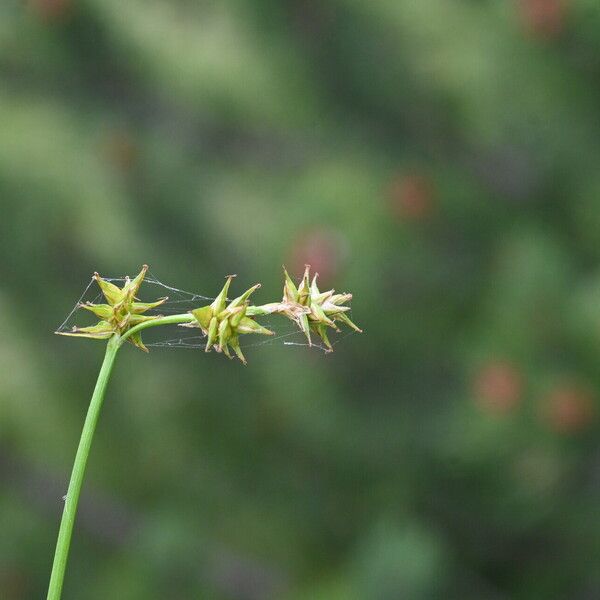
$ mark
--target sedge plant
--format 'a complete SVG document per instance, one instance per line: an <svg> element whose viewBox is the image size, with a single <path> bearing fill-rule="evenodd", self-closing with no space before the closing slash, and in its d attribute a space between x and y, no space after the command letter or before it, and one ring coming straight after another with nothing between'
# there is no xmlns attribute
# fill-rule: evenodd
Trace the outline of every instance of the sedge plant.
<svg viewBox="0 0 600 600"><path fill-rule="evenodd" d="M170 325L200 328L206 339L205 352L215 350L232 359L234 354L245 365L246 359L240 346L240 336L249 334L274 335L256 320L262 316L277 314L292 319L306 336L308 344L312 345L312 333L320 338L329 352L333 349L327 334L329 328L339 331L338 325L345 325L356 331L362 332L347 316L351 294L335 294L334 290L321 293L317 286L317 274L311 279L308 265L299 284L295 284L284 268L285 279L282 301L256 306L250 304L250 297L261 285L256 284L234 299L229 301L228 294L234 276L228 276L222 289L210 305L197 308L185 313L165 316L147 313L160 307L168 298L160 298L153 302L141 302L137 296L148 269L146 264L135 278L126 277L122 288L95 273L94 277L105 299L104 303L83 303L78 306L94 314L100 320L93 326L75 327L69 332L57 331L61 335L88 338L106 341L106 350L83 426L64 503L48 591L47 600L60 600L62 591L71 540L88 457L106 390L118 351L127 341L142 351L149 352L142 340L142 333L146 328Z"/></svg>

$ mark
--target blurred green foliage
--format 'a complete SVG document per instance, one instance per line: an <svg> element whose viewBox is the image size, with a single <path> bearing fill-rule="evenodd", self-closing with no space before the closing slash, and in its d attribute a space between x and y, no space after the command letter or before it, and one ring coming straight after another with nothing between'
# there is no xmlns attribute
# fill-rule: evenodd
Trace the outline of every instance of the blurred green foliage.
<svg viewBox="0 0 600 600"><path fill-rule="evenodd" d="M279 297L282 261L298 276L307 261L321 274L322 286L354 291L354 319L367 333L345 338L331 357L278 343L247 349L248 368L199 351L155 349L148 357L131 349L120 356L95 439L65 585L65 599L264 599L584 599L600 597L600 454L597 418L600 383L600 119L600 5L594 0L418 0L225 0L3 0L0 10L0 595L5 600L44 598L62 502L83 418L102 354L101 343L51 336L95 271L108 275L134 274L145 261L160 280L208 295L218 292L225 274L237 272L239 289L261 280L260 302Z"/></svg>

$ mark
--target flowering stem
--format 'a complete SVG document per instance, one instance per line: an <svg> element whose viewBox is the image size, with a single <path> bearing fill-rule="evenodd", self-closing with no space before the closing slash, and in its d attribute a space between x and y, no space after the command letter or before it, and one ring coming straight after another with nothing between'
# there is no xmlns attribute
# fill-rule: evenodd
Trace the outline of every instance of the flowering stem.
<svg viewBox="0 0 600 600"><path fill-rule="evenodd" d="M138 302L136 295L148 269L145 264L133 281L126 277L122 288L96 274L94 276L108 304L87 303L77 305L90 311L101 319L96 325L57 332L62 335L108 340L106 351L90 403L81 435L65 500L48 591L47 600L60 600L76 512L92 441L109 378L119 349L128 340L140 349L147 351L139 334L145 329L158 326L175 324L199 327L207 338L206 351L214 347L231 359L230 347L242 362L247 364L239 343L239 334L273 335L273 333L252 319L256 316L278 313L286 316L296 322L311 344L311 329L321 337L331 352L332 348L327 336L326 327L337 329L336 321L344 323L357 331L362 331L344 314L350 308L343 305L352 298L352 294L334 294L334 289L322 294L318 289L315 275L310 283L308 265L300 284L297 288L285 270L286 280L282 302L256 306L249 306L248 298L261 284L256 284L228 304L227 293L233 276L229 276L222 290L210 305L198 308L188 313L165 316L140 316L164 303L166 298L148 303ZM142 321L125 331L129 324L137 321Z"/></svg>
<svg viewBox="0 0 600 600"><path fill-rule="evenodd" d="M121 336L116 334L111 337L108 342L105 355L92 396L81 435L73 467L64 506L56 547L48 592L47 600L60 600L61 596L72 533L87 462L94 433L110 376L118 350L129 336L145 328L171 324L180 324L194 321L194 317L190 313L162 317L141 323L127 331Z"/></svg>
<svg viewBox="0 0 600 600"><path fill-rule="evenodd" d="M105 355L91 400L81 435L65 500L48 591L47 600L60 600L70 544L81 489L93 436L109 379L121 341L120 337L116 335L109 339Z"/></svg>

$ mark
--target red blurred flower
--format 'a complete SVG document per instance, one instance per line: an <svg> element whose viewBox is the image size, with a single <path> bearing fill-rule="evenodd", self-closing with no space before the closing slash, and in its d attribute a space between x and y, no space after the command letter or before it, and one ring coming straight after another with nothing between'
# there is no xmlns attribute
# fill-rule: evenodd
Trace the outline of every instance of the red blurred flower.
<svg viewBox="0 0 600 600"><path fill-rule="evenodd" d="M3 591L3 598L22 599L29 597L30 590L28 584L28 579L26 573L17 568L10 568L3 566L0 570L0 587Z"/></svg>
<svg viewBox="0 0 600 600"><path fill-rule="evenodd" d="M506 414L516 408L521 401L522 391L522 378L518 370L512 365L504 361L496 360L485 364L476 374L472 383L474 399L477 406L487 413L499 415Z"/></svg>
<svg viewBox="0 0 600 600"><path fill-rule="evenodd" d="M433 186L430 180L422 174L412 173L397 178L393 180L389 188L388 195L390 207L393 214L402 220L419 221L431 216L434 208L433 200L434 192Z"/></svg>
<svg viewBox="0 0 600 600"><path fill-rule="evenodd" d="M105 143L105 153L107 158L112 165L121 170L126 171L133 167L138 157L138 149L135 140L131 134L126 130L118 129L120 130L114 130L108 134Z"/></svg>
<svg viewBox="0 0 600 600"><path fill-rule="evenodd" d="M288 262L290 266L290 272L295 274L303 272L305 265L310 264L314 273L319 273L321 281L327 282L335 277L345 260L348 253L348 245L345 238L340 232L325 228L314 228L301 233L294 242L291 249L291 256Z"/></svg>
<svg viewBox="0 0 600 600"><path fill-rule="evenodd" d="M540 417L553 431L564 434L575 433L584 429L592 422L595 416L595 409L592 394L587 390L573 384L566 384L552 390L542 398L540 405Z"/></svg>
<svg viewBox="0 0 600 600"><path fill-rule="evenodd" d="M520 17L523 24L528 32L534 35L549 38L555 37L563 31L565 25L567 9L567 0L518 0Z"/></svg>
<svg viewBox="0 0 600 600"><path fill-rule="evenodd" d="M67 16L71 11L73 0L28 0L28 7L37 17L46 22L57 21Z"/></svg>

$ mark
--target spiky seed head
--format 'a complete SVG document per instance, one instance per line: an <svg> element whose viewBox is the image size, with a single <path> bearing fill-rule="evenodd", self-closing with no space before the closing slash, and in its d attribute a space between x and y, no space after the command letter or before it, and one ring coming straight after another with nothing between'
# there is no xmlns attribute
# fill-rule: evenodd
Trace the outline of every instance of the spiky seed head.
<svg viewBox="0 0 600 600"><path fill-rule="evenodd" d="M93 277L102 291L106 302L98 304L88 302L78 305L82 308L96 315L100 320L97 324L89 327L75 327L69 332L56 332L63 335L96 339L107 339L116 334L121 335L135 325L157 318L161 315L144 315L148 311L156 308L165 302L167 298L161 298L154 302L147 303L139 302L137 295L149 267L144 264L138 275L133 279L126 277L122 288L103 278L96 272ZM144 351L148 351L142 341L140 332L129 336L128 340L134 345Z"/></svg>
<svg viewBox="0 0 600 600"><path fill-rule="evenodd" d="M207 337L206 352L214 348L218 352L223 352L227 357L232 358L230 347L242 362L246 365L246 361L239 344L239 336L247 334L273 335L273 332L260 325L252 317L259 313L248 314L249 304L248 299L261 285L256 284L227 304L227 296L233 276L229 276L222 290L210 305L190 311L195 320L194 325L200 328Z"/></svg>

